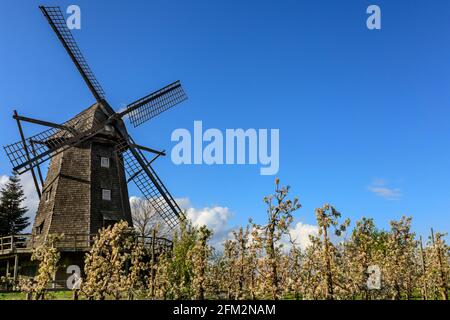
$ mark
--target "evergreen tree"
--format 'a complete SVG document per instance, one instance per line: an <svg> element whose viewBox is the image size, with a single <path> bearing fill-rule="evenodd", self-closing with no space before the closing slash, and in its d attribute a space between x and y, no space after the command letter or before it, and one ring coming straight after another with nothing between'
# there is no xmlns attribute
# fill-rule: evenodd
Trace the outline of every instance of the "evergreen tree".
<svg viewBox="0 0 450 320"><path fill-rule="evenodd" d="M24 230L30 223L29 221L29 217L24 216L28 209L22 205L25 198L23 189L20 184L20 180L17 174L13 173L6 185L0 190L0 236L4 236L17 234Z"/></svg>

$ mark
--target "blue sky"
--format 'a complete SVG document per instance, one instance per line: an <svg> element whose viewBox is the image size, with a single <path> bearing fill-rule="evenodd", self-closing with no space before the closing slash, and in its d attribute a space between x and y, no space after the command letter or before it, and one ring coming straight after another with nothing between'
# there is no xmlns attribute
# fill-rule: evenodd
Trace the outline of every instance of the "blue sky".
<svg viewBox="0 0 450 320"><path fill-rule="evenodd" d="M374 217L379 227L386 228L390 220L405 214L414 216L414 230L425 235L430 227L449 232L450 194L450 147L450 38L449 1L174 1L153 1L57 1L63 9L72 4L80 5L82 12L82 29L73 33L87 60L106 92L108 100L116 109L177 79L181 80L189 97L188 101L140 127L130 130L136 141L150 147L169 150L175 145L170 140L171 132L179 127L192 130L194 120L202 120L204 128L275 128L280 130L280 180L292 186L292 195L298 195L303 206L297 213L298 221L314 225L314 208L328 201L353 221L365 216ZM38 1L7 1L0 12L0 146L18 140L17 128L10 115L15 107L21 114L62 123L93 102L93 98L37 7ZM167 156L154 166L176 198L188 198L195 208L226 206L232 214L230 226L245 223L249 216L262 223L265 213L262 198L273 190L273 176L259 176L259 166L175 166ZM366 7L371 4L380 5L382 14L382 30L369 31L366 27ZM9 174L11 167L2 151L0 155L0 175ZM26 133L31 134L43 128L27 126Z"/></svg>

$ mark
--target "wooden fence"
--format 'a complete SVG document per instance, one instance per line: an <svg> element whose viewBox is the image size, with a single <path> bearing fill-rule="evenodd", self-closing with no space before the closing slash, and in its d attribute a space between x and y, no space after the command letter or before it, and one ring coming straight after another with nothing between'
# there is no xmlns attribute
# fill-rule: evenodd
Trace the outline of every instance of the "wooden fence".
<svg viewBox="0 0 450 320"><path fill-rule="evenodd" d="M25 234L23 235L16 235L0 237L0 255L25 252L30 251L34 244L39 242L40 239L30 234ZM56 242L56 247L62 251L88 251L92 246L95 240L96 234L66 234L62 239ZM146 247L154 248L156 252L159 252L172 249L172 243L169 239L156 237L138 237L137 241L144 243Z"/></svg>

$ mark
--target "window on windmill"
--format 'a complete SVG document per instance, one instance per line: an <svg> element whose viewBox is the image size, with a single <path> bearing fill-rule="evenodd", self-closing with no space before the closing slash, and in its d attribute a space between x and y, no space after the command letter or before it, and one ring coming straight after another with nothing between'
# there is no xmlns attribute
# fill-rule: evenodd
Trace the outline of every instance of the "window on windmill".
<svg viewBox="0 0 450 320"><path fill-rule="evenodd" d="M111 199L111 190L107 189L102 189L102 200L106 200L110 201Z"/></svg>
<svg viewBox="0 0 450 320"><path fill-rule="evenodd" d="M110 159L107 157L101 157L101 167L105 168L109 168L110 166Z"/></svg>

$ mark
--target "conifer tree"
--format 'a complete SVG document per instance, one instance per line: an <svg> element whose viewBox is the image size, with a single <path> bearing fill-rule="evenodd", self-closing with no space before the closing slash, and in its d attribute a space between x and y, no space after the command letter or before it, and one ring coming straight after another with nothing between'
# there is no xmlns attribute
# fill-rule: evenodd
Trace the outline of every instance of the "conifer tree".
<svg viewBox="0 0 450 320"><path fill-rule="evenodd" d="M30 224L29 218L24 215L28 209L23 204L25 197L23 189L20 184L20 180L17 174L13 173L6 184L0 191L0 236L4 236L17 234L21 232Z"/></svg>

